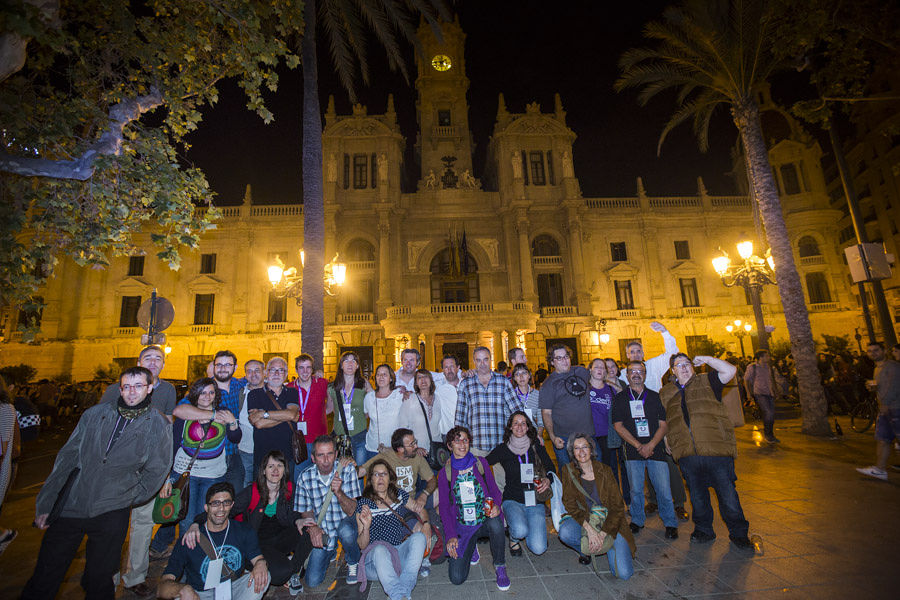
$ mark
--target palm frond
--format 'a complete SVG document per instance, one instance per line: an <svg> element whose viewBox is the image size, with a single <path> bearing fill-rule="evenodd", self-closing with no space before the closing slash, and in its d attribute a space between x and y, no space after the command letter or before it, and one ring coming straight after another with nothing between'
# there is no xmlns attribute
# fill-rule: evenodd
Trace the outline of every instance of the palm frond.
<svg viewBox="0 0 900 600"><path fill-rule="evenodd" d="M352 103L356 101L355 89L353 76L354 66L353 56L346 37L344 33L343 20L334 2L320 2L318 8L319 15L318 20L324 34L327 39L333 66L337 72L342 85L348 93Z"/></svg>
<svg viewBox="0 0 900 600"><path fill-rule="evenodd" d="M695 117L695 114L706 109L708 104L714 104L727 103L728 99L717 93L713 99L703 100L696 98L686 103L677 110L665 125L662 131L658 142L657 151L657 155L659 155L663 144L668 135L672 130L686 121ZM701 148L705 144L701 144Z"/></svg>

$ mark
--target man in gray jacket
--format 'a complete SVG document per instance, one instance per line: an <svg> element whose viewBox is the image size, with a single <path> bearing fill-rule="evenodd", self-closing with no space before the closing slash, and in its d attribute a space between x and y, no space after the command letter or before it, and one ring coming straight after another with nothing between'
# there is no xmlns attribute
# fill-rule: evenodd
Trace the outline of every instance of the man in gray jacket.
<svg viewBox="0 0 900 600"><path fill-rule="evenodd" d="M42 541L34 573L21 594L23 599L45 599L54 597L83 538L87 534L86 565L80 582L89 599L114 599L113 575L117 571L128 524L130 508L148 501L160 488L171 467L172 457L172 429L166 418L151 406L150 396L153 374L142 366L124 370L119 379L121 397L114 403L100 403L85 412L72 434L57 456L53 469L37 497L35 527L48 530Z"/></svg>

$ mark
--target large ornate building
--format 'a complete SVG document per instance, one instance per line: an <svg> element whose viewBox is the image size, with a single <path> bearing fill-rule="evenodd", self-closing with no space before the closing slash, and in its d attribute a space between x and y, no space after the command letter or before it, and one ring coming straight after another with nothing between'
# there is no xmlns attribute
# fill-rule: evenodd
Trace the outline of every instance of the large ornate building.
<svg viewBox="0 0 900 600"><path fill-rule="evenodd" d="M417 58L418 136L414 144L421 172L415 193L401 191L401 163L405 147L391 99L385 114L371 116L363 105L339 116L330 102L323 131L327 256L338 253L348 266L347 282L336 297L326 299L325 372L332 373L341 350L356 348L366 365L395 362L402 347L420 348L427 368L438 369L441 356L451 352L467 363L475 346L488 345L498 361L509 347L524 346L533 366L545 361L546 345L555 339L569 343L582 363L596 356L622 357L626 341L641 338L649 356L662 348L661 338L648 327L652 320L662 321L688 351L707 338L739 348L724 326L737 318L753 318L743 289L723 287L710 262L719 247L730 249L743 237L760 238L748 196L711 196L699 178L696 196L649 197L638 178L634 197L583 198L572 160L574 133L569 127L558 95L551 113L532 102L522 113L510 112L501 94L482 182L473 177L463 33L457 24L446 25L441 43L422 27L424 58ZM273 296L265 269L277 256L298 267L302 241L302 205L254 205L249 188L242 205L222 208L224 219L202 241L199 251L187 255L176 273L149 255L118 258L104 271L85 270L67 262L43 292L42 332L36 343L24 344L17 336L18 313L9 311L3 324L2 364L30 363L45 377L71 373L75 380L90 378L97 366L133 361L140 347L136 311L154 287L175 305L175 323L166 331L171 351L165 373L170 377L190 377L203 370L213 352L228 347L243 360L282 354L292 359L299 353L300 308L292 301ZM859 319L838 246L839 211L830 207L817 144L783 114L787 129L774 139L770 154L783 195L785 215L808 297L814 333L846 334ZM777 340L787 336L777 291L770 285L763 294L764 312Z"/></svg>

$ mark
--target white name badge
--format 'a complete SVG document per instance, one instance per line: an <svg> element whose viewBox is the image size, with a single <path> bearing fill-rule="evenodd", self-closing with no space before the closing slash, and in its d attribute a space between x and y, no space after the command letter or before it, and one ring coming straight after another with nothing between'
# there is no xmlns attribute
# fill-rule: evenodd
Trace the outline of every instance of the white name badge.
<svg viewBox="0 0 900 600"><path fill-rule="evenodd" d="M525 507L535 506L536 502L535 491L533 490L528 490L524 492Z"/></svg>
<svg viewBox="0 0 900 600"><path fill-rule="evenodd" d="M648 421L645 417L640 419L635 419L635 423L638 437L650 437L650 430Z"/></svg>
<svg viewBox="0 0 900 600"><path fill-rule="evenodd" d="M354 418L352 412L350 403L344 403L344 411L346 416L347 422L347 426L348 430L346 433L349 435L354 428Z"/></svg>
<svg viewBox="0 0 900 600"><path fill-rule="evenodd" d="M459 483L460 499L462 504L476 504L476 499L475 487L473 481L464 481Z"/></svg>
<svg viewBox="0 0 900 600"><path fill-rule="evenodd" d="M520 466L520 481L522 484L533 483L534 475L534 465L531 463L521 463Z"/></svg>
<svg viewBox="0 0 900 600"><path fill-rule="evenodd" d="M209 560L204 586L204 590L214 589L218 587L220 583L222 569L224 562L224 558L218 558Z"/></svg>
<svg viewBox="0 0 900 600"><path fill-rule="evenodd" d="M297 429L305 435L307 434L307 424L305 421L301 421L297 423Z"/></svg>
<svg viewBox="0 0 900 600"><path fill-rule="evenodd" d="M643 402L633 400L629 401L631 413L631 416L636 419L645 417L644 408Z"/></svg>
<svg viewBox="0 0 900 600"><path fill-rule="evenodd" d="M476 522L477 514L475 505L469 504L463 506L463 522L466 524L473 524Z"/></svg>
<svg viewBox="0 0 900 600"><path fill-rule="evenodd" d="M215 587L215 591L214 596L215 600L232 600L232 585L230 580L226 580Z"/></svg>

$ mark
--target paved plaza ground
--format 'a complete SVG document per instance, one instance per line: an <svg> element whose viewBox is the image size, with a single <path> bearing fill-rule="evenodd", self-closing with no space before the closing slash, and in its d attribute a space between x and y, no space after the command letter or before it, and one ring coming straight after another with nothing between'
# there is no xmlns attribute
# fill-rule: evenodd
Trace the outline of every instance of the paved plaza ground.
<svg viewBox="0 0 900 600"><path fill-rule="evenodd" d="M440 598L544 600L675 598L758 599L897 598L900 580L900 472L892 471L888 483L859 475L853 467L871 464L874 452L872 432L858 434L851 431L847 419L839 418L845 436L836 440L809 438L799 433L799 418L778 422L776 432L782 443L773 447L763 443L752 422L738 430L737 486L752 534L763 536L761 555L736 549L728 540L727 532L717 515L715 524L718 540L704 545L690 544L691 522L681 523L679 540L666 541L662 524L654 514L637 537L638 548L634 575L627 583L612 578L604 560L601 578L577 562L575 554L561 545L555 533L550 534L549 550L541 556L506 557L512 585L508 592L497 591L487 543L480 546L481 560L463 586L452 586L447 579L447 563L434 567L429 578L421 579L413 593L413 600L435 600ZM29 526L33 513L34 496L49 468L53 453L49 447L34 447L34 457L25 459L17 486L6 499L0 523L20 529L20 536L0 559L0 598L14 598L32 572L41 534ZM308 600L381 599L386 597L376 582L364 595L343 583L343 567L334 589L315 590L300 597ZM69 571L60 598L82 598L78 582L83 564L83 550ZM286 589L272 590L265 598L290 598ZM161 573L163 563L151 563L151 582ZM119 588L119 598L132 597ZM900 463L897 453L891 462Z"/></svg>

